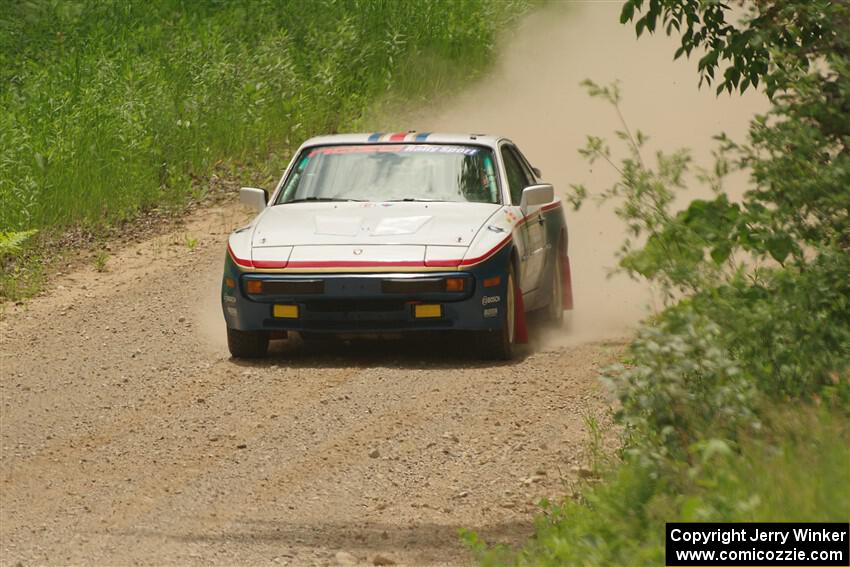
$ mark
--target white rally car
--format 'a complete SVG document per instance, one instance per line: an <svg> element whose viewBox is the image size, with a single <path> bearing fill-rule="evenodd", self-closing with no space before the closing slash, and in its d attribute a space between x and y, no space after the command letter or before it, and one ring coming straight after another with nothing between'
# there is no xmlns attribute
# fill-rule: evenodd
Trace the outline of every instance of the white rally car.
<svg viewBox="0 0 850 567"><path fill-rule="evenodd" d="M434 331L477 333L475 342L489 358L512 358L516 344L527 341L526 312L539 309L552 321L560 323L565 309L572 309L567 229L561 202L511 141L501 137L408 132L334 135L310 139L301 146L271 196L261 189L242 188L240 199L260 211L254 221L230 235L221 292L230 352L234 357L258 357L266 355L270 338L293 330L307 337L325 333L341 335Z"/></svg>

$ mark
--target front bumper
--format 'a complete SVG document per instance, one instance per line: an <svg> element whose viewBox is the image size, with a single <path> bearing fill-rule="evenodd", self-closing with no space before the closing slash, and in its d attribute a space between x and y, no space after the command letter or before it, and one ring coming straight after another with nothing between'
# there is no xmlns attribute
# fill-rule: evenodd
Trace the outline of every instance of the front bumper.
<svg viewBox="0 0 850 567"><path fill-rule="evenodd" d="M294 274L242 272L227 255L222 288L222 304L227 327L243 331L299 331L315 333L370 333L447 330L494 330L501 326L504 316L507 260L498 253L493 259L467 271L407 273L340 273ZM464 278L464 291L456 292L441 291L433 284L446 278ZM440 305L439 316L416 317L416 305ZM264 282L263 294L248 293L248 283L257 280ZM297 306L297 311L288 307L277 311L289 316L275 316L275 305ZM497 276L500 283L492 285Z"/></svg>

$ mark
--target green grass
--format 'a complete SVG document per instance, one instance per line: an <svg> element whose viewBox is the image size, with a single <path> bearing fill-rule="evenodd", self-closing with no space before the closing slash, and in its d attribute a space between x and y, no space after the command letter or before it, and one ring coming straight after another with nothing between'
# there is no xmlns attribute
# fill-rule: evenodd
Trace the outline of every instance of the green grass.
<svg viewBox="0 0 850 567"><path fill-rule="evenodd" d="M198 183L217 162L259 162L268 176L281 171L292 148L311 135L367 126L362 116L385 97L423 97L477 76L490 61L498 32L527 7L527 0L489 1L274 0L240 3L169 0L124 2L85 0L9 2L0 16L0 197L0 231L59 230L80 224L96 227L133 217L140 209L154 206L177 207L198 193Z"/></svg>

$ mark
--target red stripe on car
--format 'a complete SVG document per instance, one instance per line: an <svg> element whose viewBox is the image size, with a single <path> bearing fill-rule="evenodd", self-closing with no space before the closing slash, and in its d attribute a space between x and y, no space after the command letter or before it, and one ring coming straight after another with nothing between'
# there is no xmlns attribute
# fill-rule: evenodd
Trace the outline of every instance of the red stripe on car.
<svg viewBox="0 0 850 567"><path fill-rule="evenodd" d="M235 263L240 266L244 267L253 268L254 264L250 259L246 259L240 258L235 254L228 242L228 252Z"/></svg>
<svg viewBox="0 0 850 567"><path fill-rule="evenodd" d="M460 265L469 265L478 263L484 260L493 255L511 240L512 236L508 234L501 242L484 254L480 256L474 258L470 258L464 259L460 262Z"/></svg>
<svg viewBox="0 0 850 567"><path fill-rule="evenodd" d="M281 261L259 260L253 261L253 266L256 268L279 269L286 268L289 262L285 261Z"/></svg>
<svg viewBox="0 0 850 567"><path fill-rule="evenodd" d="M427 265L422 261L323 261L289 261L286 266L288 268L332 268L355 267L424 267Z"/></svg>

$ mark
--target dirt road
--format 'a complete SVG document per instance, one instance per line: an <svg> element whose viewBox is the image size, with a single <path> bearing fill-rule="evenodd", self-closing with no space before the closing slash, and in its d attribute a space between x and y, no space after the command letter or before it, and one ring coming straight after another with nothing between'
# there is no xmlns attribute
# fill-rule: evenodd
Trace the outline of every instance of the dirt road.
<svg viewBox="0 0 850 567"><path fill-rule="evenodd" d="M372 561L377 553L404 564L452 563L463 558L455 533L459 527L479 527L489 536L514 540L528 533L533 501L542 496L557 496L585 459L585 417L604 414L602 395L592 376L598 365L610 361L615 348L596 345L531 355L516 364L483 365L462 346L432 341L326 347L282 346L268 362L236 363L207 334L205 304L223 257L221 243L229 228L228 212L215 210L192 218L185 234L205 235L192 251L180 232L130 247L111 258L107 274L88 271L61 277L56 292L10 314L2 324L2 558L4 563L146 564L333 564L339 551Z"/></svg>
<svg viewBox="0 0 850 567"><path fill-rule="evenodd" d="M182 565L235 564L322 565L393 562L410 565L462 565L470 559L456 538L459 527L477 529L487 541L519 542L530 533L535 501L563 494L588 464L588 421L607 422L607 396L595 379L597 369L616 359L629 326L643 314L647 291L625 280L607 280L604 275L622 231L609 211L590 209L570 218L577 303L576 334L541 337L529 355L511 364L484 364L452 340L321 346L282 343L267 361L243 364L227 357L216 296L226 234L247 217L237 206L224 206L191 216L182 229L151 240L115 246L105 273L83 268L56 277L48 293L23 306L6 306L0 331L0 564ZM696 92L691 67L671 66L669 42L652 40L645 49L617 25L616 4L577 4L530 17L506 48L504 61L489 79L447 106L411 117L423 129L502 131L510 134L556 184L595 180L574 156L583 134L611 129L607 109L582 97L576 83L598 68L638 89L630 104L661 129L660 146L702 144L715 131L740 129L753 104L730 105L723 115L698 114L713 98ZM650 92L667 91L670 103L639 107L651 90L641 90L646 73L656 72L665 83ZM685 108L700 118L682 130ZM658 117L680 108L677 124ZM642 78L631 70L643 65Z"/></svg>

